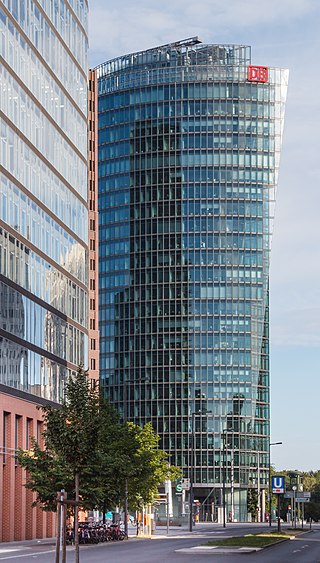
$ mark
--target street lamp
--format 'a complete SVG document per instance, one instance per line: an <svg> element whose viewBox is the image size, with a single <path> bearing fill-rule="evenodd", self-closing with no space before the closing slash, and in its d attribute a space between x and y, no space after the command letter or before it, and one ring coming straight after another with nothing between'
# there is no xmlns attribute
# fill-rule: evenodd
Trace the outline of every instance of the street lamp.
<svg viewBox="0 0 320 563"><path fill-rule="evenodd" d="M190 503L189 512L189 531L192 532L193 530L193 494L194 472L194 466L195 442L194 429L195 425L194 422L196 413L192 411L191 418L191 452L190 475L190 486L189 505Z"/></svg>
<svg viewBox="0 0 320 563"><path fill-rule="evenodd" d="M223 441L223 526L225 529L226 525L226 444L227 446L226 437L226 433L230 432L231 433L235 430L232 428L227 428L222 431Z"/></svg>
<svg viewBox="0 0 320 563"><path fill-rule="evenodd" d="M128 384L137 382L138 384L145 383L149 379L142 377L136 380L128 377L124 377L123 386L123 412L122 419L125 424L128 421L130 413L129 412L129 403L128 399L130 399L130 394L128 398L128 390L127 388ZM128 510L128 478L126 475L125 480L124 503L124 526L125 536L128 540L128 517L129 513Z"/></svg>
<svg viewBox="0 0 320 563"><path fill-rule="evenodd" d="M282 445L283 442L281 441L277 442L270 443L269 441L269 525L271 528L272 509L271 494L272 496L271 479L271 446Z"/></svg>
<svg viewBox="0 0 320 563"><path fill-rule="evenodd" d="M198 411L192 412L191 417L192 424L191 425L191 436L192 440L191 445L191 453L190 476L190 491L189 500L190 504L189 513L189 531L192 532L193 530L193 506L194 498L193 487L195 479L194 480L195 462L195 416L200 415L206 415L211 413L213 411L207 410L203 410L199 409Z"/></svg>

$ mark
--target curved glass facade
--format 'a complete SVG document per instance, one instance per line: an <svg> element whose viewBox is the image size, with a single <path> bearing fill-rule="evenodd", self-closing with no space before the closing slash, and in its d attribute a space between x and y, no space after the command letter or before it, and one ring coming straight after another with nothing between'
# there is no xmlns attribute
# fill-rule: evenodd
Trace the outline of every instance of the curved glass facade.
<svg viewBox="0 0 320 563"><path fill-rule="evenodd" d="M54 401L59 401L63 392L64 383L69 373L76 371L79 364L88 365L88 201L87 84L87 1L78 0L54 2L50 0L0 0L0 29L3 63L0 70L1 120L0 249L0 383Z"/></svg>
<svg viewBox="0 0 320 563"><path fill-rule="evenodd" d="M267 487L269 460L269 368L268 289L270 246L288 74L285 70L269 68L267 82L249 81L248 68L251 64L250 47L230 45L185 45L179 43L121 57L98 67L99 96L100 348L100 370L109 396L125 417L142 424L150 420L161 437L161 446L171 454L171 462L182 467L185 477L189 477L194 466L195 497L204 500L207 496L217 506L222 503L222 483L226 480L228 513L236 520L248 520L248 489ZM196 453L191 459L191 442Z"/></svg>

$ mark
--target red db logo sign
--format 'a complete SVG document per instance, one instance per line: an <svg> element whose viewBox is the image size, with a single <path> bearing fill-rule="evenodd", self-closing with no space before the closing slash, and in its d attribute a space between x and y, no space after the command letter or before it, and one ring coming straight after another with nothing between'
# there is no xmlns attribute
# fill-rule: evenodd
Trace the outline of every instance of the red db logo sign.
<svg viewBox="0 0 320 563"><path fill-rule="evenodd" d="M248 81L255 82L261 82L265 83L268 82L268 67L264 66L249 66L248 69L248 76L247 74Z"/></svg>

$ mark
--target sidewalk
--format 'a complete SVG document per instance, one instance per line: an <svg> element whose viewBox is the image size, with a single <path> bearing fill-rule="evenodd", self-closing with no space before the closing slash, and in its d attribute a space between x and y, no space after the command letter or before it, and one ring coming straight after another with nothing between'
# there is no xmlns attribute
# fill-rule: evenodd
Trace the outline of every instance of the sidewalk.
<svg viewBox="0 0 320 563"><path fill-rule="evenodd" d="M56 538L45 538L43 539L37 539L25 540L6 542L0 542L0 549L5 548L10 548L14 549L15 548L28 547L32 547L38 545L46 545L55 546L56 542Z"/></svg>
<svg viewBox="0 0 320 563"><path fill-rule="evenodd" d="M32 554L32 548L43 546L44 550L42 548L41 553L49 553L54 552L55 548L55 538L46 538L44 539L37 539L17 541L7 542L0 542L0 557L6 559L16 559L16 557L24 557L28 555L29 549ZM47 545L48 550L45 549Z"/></svg>

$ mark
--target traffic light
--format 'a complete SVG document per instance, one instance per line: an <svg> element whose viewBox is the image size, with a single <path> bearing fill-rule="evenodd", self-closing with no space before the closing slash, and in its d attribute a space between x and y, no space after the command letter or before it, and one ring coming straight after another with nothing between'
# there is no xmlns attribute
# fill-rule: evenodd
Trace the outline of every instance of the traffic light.
<svg viewBox="0 0 320 563"><path fill-rule="evenodd" d="M300 484L301 478L300 474L297 472L290 472L288 475L290 479L290 488L292 489L293 485L294 486L298 488Z"/></svg>

